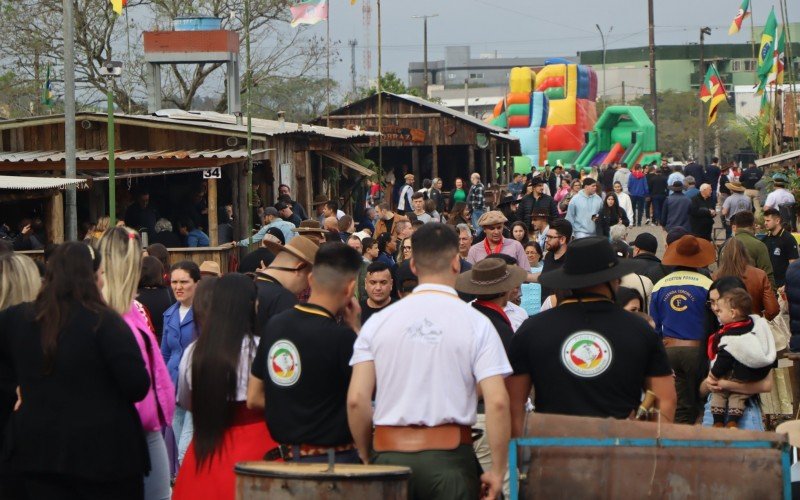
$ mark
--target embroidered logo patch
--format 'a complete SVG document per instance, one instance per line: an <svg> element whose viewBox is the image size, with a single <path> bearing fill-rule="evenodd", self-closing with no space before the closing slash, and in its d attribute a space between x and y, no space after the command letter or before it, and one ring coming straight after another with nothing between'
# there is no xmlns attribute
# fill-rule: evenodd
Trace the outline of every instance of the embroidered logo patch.
<svg viewBox="0 0 800 500"><path fill-rule="evenodd" d="M272 345L269 351L268 358L268 369L270 377L273 383L282 386L290 386L295 384L299 378L301 373L301 363L299 353L295 345L291 342L287 340L279 340Z"/></svg>
<svg viewBox="0 0 800 500"><path fill-rule="evenodd" d="M562 347L562 363L574 375L587 378L595 377L603 373L610 365L612 358L612 352L608 341L598 333L590 331L581 331L573 334L565 341Z"/></svg>

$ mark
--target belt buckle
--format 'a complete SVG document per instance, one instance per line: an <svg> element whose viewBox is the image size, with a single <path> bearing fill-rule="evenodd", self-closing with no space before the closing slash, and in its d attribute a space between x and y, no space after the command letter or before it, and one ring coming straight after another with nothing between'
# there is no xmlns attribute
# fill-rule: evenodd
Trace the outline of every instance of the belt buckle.
<svg viewBox="0 0 800 500"><path fill-rule="evenodd" d="M285 462L291 461L292 459L291 453L291 448L285 445L281 444L279 444L277 448L278 448L278 452L281 458Z"/></svg>

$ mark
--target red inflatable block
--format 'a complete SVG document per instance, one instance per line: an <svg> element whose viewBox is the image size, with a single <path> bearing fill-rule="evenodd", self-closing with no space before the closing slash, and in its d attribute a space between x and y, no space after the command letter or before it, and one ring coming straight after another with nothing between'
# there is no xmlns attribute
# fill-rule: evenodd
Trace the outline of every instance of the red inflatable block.
<svg viewBox="0 0 800 500"><path fill-rule="evenodd" d="M584 146L584 131L579 128L577 124L571 125L559 125L549 126L546 128L547 140L547 148L549 152L562 151L578 151Z"/></svg>
<svg viewBox="0 0 800 500"><path fill-rule="evenodd" d="M517 115L508 117L508 124L509 128L526 128L530 126L530 115L521 116Z"/></svg>
<svg viewBox="0 0 800 500"><path fill-rule="evenodd" d="M549 88L560 87L564 87L564 76L553 76L544 79L536 88L537 91L543 91Z"/></svg>

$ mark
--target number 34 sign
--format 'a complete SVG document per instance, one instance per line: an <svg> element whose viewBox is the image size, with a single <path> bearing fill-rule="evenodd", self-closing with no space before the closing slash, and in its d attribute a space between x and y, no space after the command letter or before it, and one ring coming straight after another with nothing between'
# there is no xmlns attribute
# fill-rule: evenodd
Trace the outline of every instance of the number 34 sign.
<svg viewBox="0 0 800 500"><path fill-rule="evenodd" d="M203 179L220 179L222 176L220 167L217 167L209 169L203 170L202 175L203 175Z"/></svg>

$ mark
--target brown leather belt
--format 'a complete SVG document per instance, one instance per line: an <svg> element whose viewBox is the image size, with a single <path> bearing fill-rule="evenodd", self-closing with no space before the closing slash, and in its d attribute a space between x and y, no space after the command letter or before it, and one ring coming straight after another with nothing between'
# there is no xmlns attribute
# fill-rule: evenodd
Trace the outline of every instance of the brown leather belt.
<svg viewBox="0 0 800 500"><path fill-rule="evenodd" d="M680 339L669 337L663 337L662 341L665 347L701 347L701 340L696 340Z"/></svg>
<svg viewBox="0 0 800 500"><path fill-rule="evenodd" d="M433 427L419 426L376 426L373 441L373 447L375 451L382 452L388 451L413 452L432 450L453 450L463 444L472 445L472 434L470 426L454 424L447 424Z"/></svg>
<svg viewBox="0 0 800 500"><path fill-rule="evenodd" d="M355 445L352 443L349 444L329 447L302 444L298 446L300 451L300 457L309 457L322 456L327 454L329 449L333 449L337 453L356 449ZM293 450L294 446L288 445L280 445L266 452L264 456L264 461L272 461L282 459L287 462L295 459Z"/></svg>

